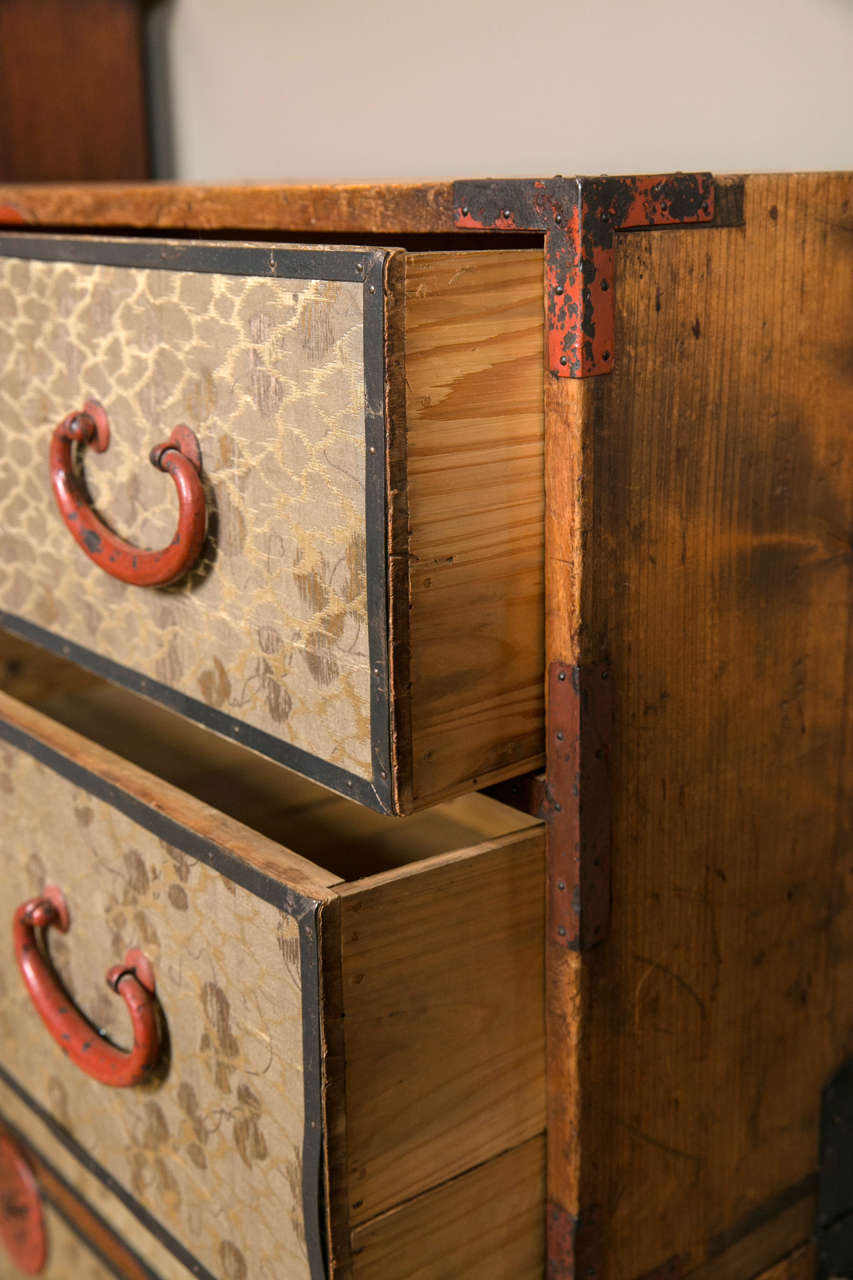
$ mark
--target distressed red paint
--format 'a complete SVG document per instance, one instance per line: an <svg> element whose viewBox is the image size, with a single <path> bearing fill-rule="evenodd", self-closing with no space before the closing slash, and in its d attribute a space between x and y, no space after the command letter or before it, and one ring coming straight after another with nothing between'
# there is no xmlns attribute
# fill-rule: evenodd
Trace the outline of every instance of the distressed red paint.
<svg viewBox="0 0 853 1280"><path fill-rule="evenodd" d="M460 228L544 232L549 368L557 376L582 377L609 372L614 366L613 232L643 227L708 223L713 220L715 188L710 174L677 174L636 177L588 177L498 181L484 180L454 184L455 225Z"/></svg>
<svg viewBox="0 0 853 1280"><path fill-rule="evenodd" d="M83 551L109 575L134 586L166 586L184 577L197 562L205 539L207 518L205 493L201 477L201 455L198 441L193 432L183 424L176 427L167 441L152 448L150 463L171 475L178 495L179 515L176 533L171 543L160 551L139 549L117 537L91 508L83 483L74 466L74 445L88 446L101 453L108 447L110 430L106 411L97 401L88 400L82 412L69 414L58 425L53 434L50 453L51 482L58 507L67 527Z"/></svg>
<svg viewBox="0 0 853 1280"><path fill-rule="evenodd" d="M130 1016L133 1032L133 1047L128 1053L112 1045L77 1009L59 981L47 957L46 948L39 945L35 930L46 932L51 926L65 933L69 926L69 914L63 895L52 885L39 897L22 904L15 913L13 925L14 948L18 965L33 1004L52 1037L67 1056L87 1075L102 1083L115 1087L128 1087L142 1082L156 1063L161 1051L161 1029L150 962L136 950L129 950L123 963L110 969L106 981L123 999Z"/></svg>

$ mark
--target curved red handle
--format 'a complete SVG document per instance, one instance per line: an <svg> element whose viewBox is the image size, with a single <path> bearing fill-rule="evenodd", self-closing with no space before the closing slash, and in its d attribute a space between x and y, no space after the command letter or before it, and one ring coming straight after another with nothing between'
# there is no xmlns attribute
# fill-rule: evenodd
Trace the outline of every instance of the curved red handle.
<svg viewBox="0 0 853 1280"><path fill-rule="evenodd" d="M133 1025L134 1043L132 1050L125 1052L112 1045L76 1008L63 988L37 940L34 930L55 927L64 933L69 927L68 910L61 892L49 886L42 895L19 906L14 917L14 943L17 962L33 1003L52 1037L72 1061L88 1075L102 1083L117 1087L127 1087L141 1082L157 1061L161 1047L160 1022L154 990L153 972L147 958L135 949L129 950L123 964L111 968L106 975L107 982L125 1001Z"/></svg>
<svg viewBox="0 0 853 1280"><path fill-rule="evenodd" d="M207 513L204 489L200 476L201 460L200 446L194 433L182 423L176 427L167 441L154 447L149 455L152 464L171 475L178 493L179 515L176 533L171 543L162 550L142 550L122 540L103 523L91 506L80 477L75 473L73 453L75 444L91 446L97 452L104 452L108 446L110 430L106 411L97 401L88 400L82 412L69 414L54 429L50 453L51 482L60 513L76 541L92 560L113 577L136 586L166 586L183 577L198 560L205 538Z"/></svg>

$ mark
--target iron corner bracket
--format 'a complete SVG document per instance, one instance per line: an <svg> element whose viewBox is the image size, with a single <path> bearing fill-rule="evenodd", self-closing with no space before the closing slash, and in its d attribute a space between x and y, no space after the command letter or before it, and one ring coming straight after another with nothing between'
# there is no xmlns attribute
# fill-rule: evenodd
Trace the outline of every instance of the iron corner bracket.
<svg viewBox="0 0 853 1280"><path fill-rule="evenodd" d="M714 221L716 185L710 173L620 177L555 177L548 179L468 180L454 183L454 223L459 229L544 232L545 272L549 369L554 376L580 378L611 372L614 362L614 309L613 304L614 232L628 229L710 223Z"/></svg>

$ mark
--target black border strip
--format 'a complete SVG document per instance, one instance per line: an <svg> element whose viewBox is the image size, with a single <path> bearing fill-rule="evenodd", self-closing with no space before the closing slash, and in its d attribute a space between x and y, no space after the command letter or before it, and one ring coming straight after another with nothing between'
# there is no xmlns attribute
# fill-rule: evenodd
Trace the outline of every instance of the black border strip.
<svg viewBox="0 0 853 1280"><path fill-rule="evenodd" d="M312 1280L324 1280L326 1273L321 1197L323 1146L318 902L250 866L230 852L72 760L15 725L0 719L0 738L120 812L167 843L207 865L241 887L293 917L299 925L302 1002L304 1104L305 1123L302 1153L302 1195L307 1254ZM199 1280L215 1280L187 1250L50 1116L0 1064L0 1076L31 1108L80 1161L96 1175Z"/></svg>
<svg viewBox="0 0 853 1280"><path fill-rule="evenodd" d="M156 270L298 279L334 280L361 283L369 272L368 261L384 259L384 251L359 246L326 248L294 247L209 241L172 241L165 239L150 240L132 237L85 236L73 237L8 231L0 237L0 256L21 259L123 267L130 266ZM360 261L364 270L356 270Z"/></svg>
<svg viewBox="0 0 853 1280"><path fill-rule="evenodd" d="M153 1280L162 1280L160 1273L155 1271L121 1235L116 1227L105 1219L100 1212L93 1207L79 1190L71 1185L44 1154L39 1144L10 1121L0 1107L0 1123L21 1145L24 1152L32 1151L75 1200L81 1204L100 1224L105 1231L116 1240L142 1270ZM49 1205L91 1252L120 1280L125 1280L124 1276L104 1254L98 1246L54 1198L36 1177L40 1198ZM48 1261L50 1257L51 1244L48 1239ZM13 1085L13 1090L17 1095L18 1091Z"/></svg>
<svg viewBox="0 0 853 1280"><path fill-rule="evenodd" d="M382 813L394 812L391 773L391 701L389 693L389 608L385 394L386 305L384 279L389 251L375 248L322 249L95 237L83 238L48 237L23 233L0 235L0 257L286 279L336 280L363 284L363 349L365 388L365 514L372 779L365 778L89 650L14 615L0 611L0 625L66 657L108 679L143 695L328 787Z"/></svg>

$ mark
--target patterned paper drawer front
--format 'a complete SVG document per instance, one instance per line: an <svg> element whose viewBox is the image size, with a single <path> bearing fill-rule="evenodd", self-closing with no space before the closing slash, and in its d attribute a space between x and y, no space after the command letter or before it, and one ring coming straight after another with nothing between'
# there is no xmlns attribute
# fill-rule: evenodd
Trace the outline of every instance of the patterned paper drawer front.
<svg viewBox="0 0 853 1280"><path fill-rule="evenodd" d="M0 504L4 549L0 578L0 605L11 627L45 642L64 644L72 655L310 774L377 804L387 803L390 781L386 645L384 252L152 245L136 242L22 241L4 242L0 261ZM76 545L55 503L47 468L55 427L92 398L104 407L111 435L105 453L78 447L93 505L107 527L136 548L170 548L179 511L173 483L147 460L150 448L187 423L200 442L208 517L206 543L194 570L166 590L116 580L110 554L93 563ZM91 531L84 535L90 549L106 539Z"/></svg>
<svg viewBox="0 0 853 1280"><path fill-rule="evenodd" d="M114 1089L88 1076L50 1040L7 945L0 960L0 1075L56 1124L185 1265L201 1264L192 1274L224 1277L243 1275L313 1280L321 1273L319 1258L319 1056L317 1010L316 903L225 855L195 835L71 763L17 740L0 744L5 859L0 917L9 922L18 905L59 884L71 911L69 930L45 929L51 960L76 1006L120 1047L129 1044L129 1021L122 1001L104 985L104 973L133 946L142 948L151 962L168 1034L168 1051L146 1084ZM225 860L232 879L216 868Z"/></svg>

